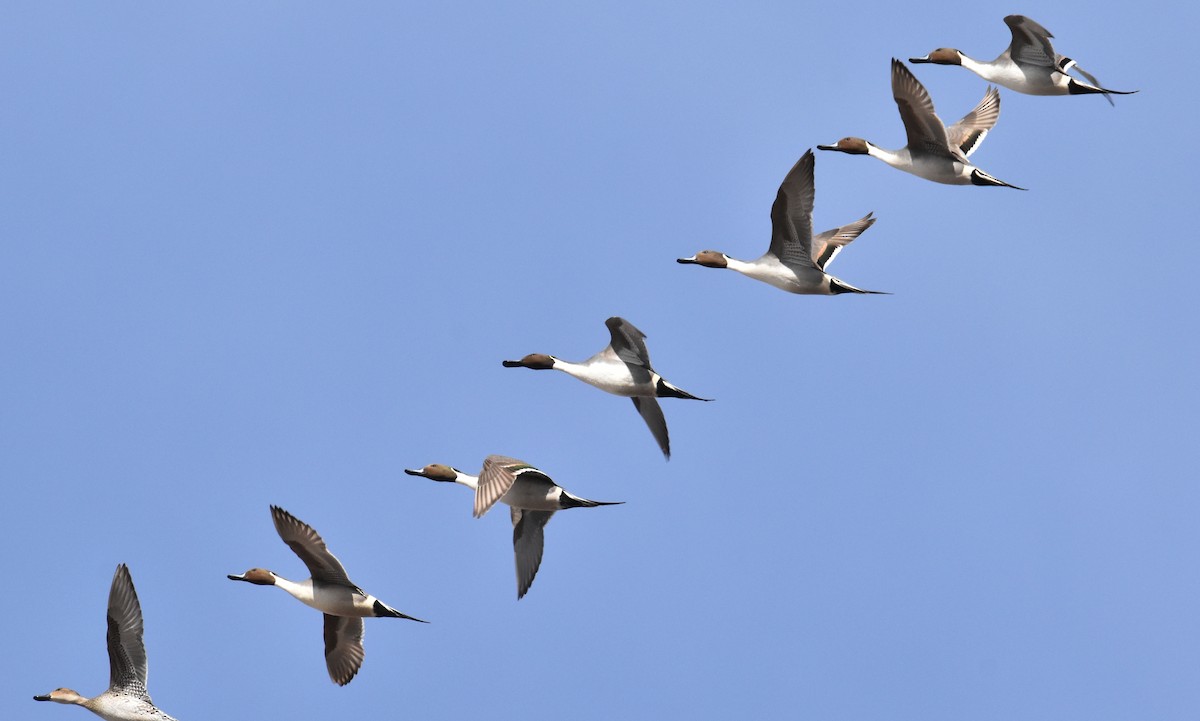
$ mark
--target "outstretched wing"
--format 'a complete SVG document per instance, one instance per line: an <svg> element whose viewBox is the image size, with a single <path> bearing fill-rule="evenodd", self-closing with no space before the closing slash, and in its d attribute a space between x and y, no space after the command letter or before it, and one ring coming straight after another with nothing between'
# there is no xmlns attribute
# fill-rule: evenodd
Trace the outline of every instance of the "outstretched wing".
<svg viewBox="0 0 1200 721"><path fill-rule="evenodd" d="M907 133L907 147L912 152L943 156L953 156L944 125L936 113L931 99L926 89L902 62L893 57L892 62L892 88L894 98Z"/></svg>
<svg viewBox="0 0 1200 721"><path fill-rule="evenodd" d="M604 322L611 334L610 347L620 360L630 367L631 372L637 369L652 370L648 350L645 344L645 334L628 321L620 317L610 317Z"/></svg>
<svg viewBox="0 0 1200 721"><path fill-rule="evenodd" d="M815 194L813 153L810 148L793 166L781 184L771 210L772 234L769 252L788 267L814 267L814 258L812 242L812 215Z"/></svg>
<svg viewBox="0 0 1200 721"><path fill-rule="evenodd" d="M543 556L544 540L544 527L555 511L543 511L512 508L511 515L513 526L513 541L518 591L518 598L522 598L527 592L536 576Z"/></svg>
<svg viewBox="0 0 1200 721"><path fill-rule="evenodd" d="M1012 35L1012 41L1009 47L1009 55L1014 62L1035 66L1058 67L1058 56L1049 40L1054 36L1041 25L1023 15L1010 15L1003 18Z"/></svg>
<svg viewBox="0 0 1200 721"><path fill-rule="evenodd" d="M147 659L143 639L143 619L139 601L126 564L120 564L116 569L110 589L107 612L107 646L110 663L110 684L109 688L140 697L149 702L150 698L146 689L147 673Z"/></svg>
<svg viewBox="0 0 1200 721"><path fill-rule="evenodd" d="M982 101L970 112L946 130L950 144L958 148L964 155L969 157L981 143L988 132L995 125L1000 113L1000 96L997 88L989 86Z"/></svg>
<svg viewBox="0 0 1200 721"><path fill-rule="evenodd" d="M659 403L655 397L645 397L633 396L632 400L635 407L649 428L665 457L670 459L669 437L666 422Z"/></svg>
<svg viewBox="0 0 1200 721"><path fill-rule="evenodd" d="M271 506L272 518L277 531L281 538L303 562L309 570L314 581L347 587L361 593L361 589L351 582L342 564L327 548L322 538L312 527L296 518L280 507Z"/></svg>
<svg viewBox="0 0 1200 721"><path fill-rule="evenodd" d="M862 218L849 224L830 230L825 231L813 237L812 251L817 267L824 271L844 246L850 243L874 223L873 213L869 213Z"/></svg>
<svg viewBox="0 0 1200 721"><path fill-rule="evenodd" d="M364 633L364 625L361 617L343 617L324 614L325 657L329 674L334 683L344 686L352 680L362 665L365 655L362 641Z"/></svg>

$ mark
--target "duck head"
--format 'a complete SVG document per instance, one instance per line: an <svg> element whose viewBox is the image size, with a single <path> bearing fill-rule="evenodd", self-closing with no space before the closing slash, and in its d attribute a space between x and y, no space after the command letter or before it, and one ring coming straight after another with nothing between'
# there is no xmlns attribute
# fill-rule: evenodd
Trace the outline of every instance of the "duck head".
<svg viewBox="0 0 1200 721"><path fill-rule="evenodd" d="M728 259L726 255L720 252L712 250L704 250L689 258L680 258L676 261L681 264L698 264L706 267L715 268L728 268Z"/></svg>
<svg viewBox="0 0 1200 721"><path fill-rule="evenodd" d="M958 50L951 48L938 48L925 56L910 58L909 62L916 64L923 63L928 63L946 65L962 65L962 53Z"/></svg>
<svg viewBox="0 0 1200 721"><path fill-rule="evenodd" d="M230 580L243 581L257 585L275 585L276 579L276 575L271 571L260 568L253 568L240 575L228 574L227 576Z"/></svg>
<svg viewBox="0 0 1200 721"><path fill-rule="evenodd" d="M834 145L817 145L818 149L843 152L849 154L869 154L869 148L870 144L865 139L854 137L846 137L839 140Z"/></svg>
<svg viewBox="0 0 1200 721"><path fill-rule="evenodd" d="M554 357L544 354L529 354L518 360L506 360L502 362L504 367L523 367L538 370L554 368Z"/></svg>
<svg viewBox="0 0 1200 721"><path fill-rule="evenodd" d="M454 482L457 480L459 473L456 469L442 464L429 464L420 469L405 469L405 474L423 477L434 481L445 482Z"/></svg>
<svg viewBox="0 0 1200 721"><path fill-rule="evenodd" d="M65 704L82 704L87 699L71 689L67 688L58 688L46 694L32 697L37 701L50 701Z"/></svg>

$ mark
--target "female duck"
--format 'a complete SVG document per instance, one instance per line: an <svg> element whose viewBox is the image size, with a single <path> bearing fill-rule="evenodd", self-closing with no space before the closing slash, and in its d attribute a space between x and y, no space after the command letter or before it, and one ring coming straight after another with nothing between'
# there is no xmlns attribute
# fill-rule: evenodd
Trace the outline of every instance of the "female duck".
<svg viewBox="0 0 1200 721"><path fill-rule="evenodd" d="M121 563L116 569L110 589L107 614L107 644L110 663L110 685L106 691L94 698L87 698L68 688L59 688L44 695L34 696L34 700L83 706L107 721L176 721L153 704L146 687L148 663L143 640L143 619L140 604L127 566Z"/></svg>

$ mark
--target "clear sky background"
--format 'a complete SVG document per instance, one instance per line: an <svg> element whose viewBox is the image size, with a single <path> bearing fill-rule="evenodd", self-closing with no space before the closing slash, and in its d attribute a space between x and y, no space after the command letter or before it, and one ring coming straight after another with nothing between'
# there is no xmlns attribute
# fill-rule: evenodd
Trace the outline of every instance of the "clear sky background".
<svg viewBox="0 0 1200 721"><path fill-rule="evenodd" d="M559 719L1195 719L1200 712L1200 606L1196 280L1195 9L1189 5L1062 3L1026 8L979 3L642 3L34 3L1 7L0 475L8 579L2 719L56 719L81 714L29 700L62 684L94 696L108 681L103 610L115 565L128 562L144 608L153 699L181 721L264 718ZM874 211L880 219L830 267L844 281L894 296L795 297L729 272L674 263L706 247L753 259L767 248L770 206L782 177L806 148L856 134L893 149L906 142L889 87L889 62L949 45L990 60L1009 44L1008 12L1025 12L1056 33L1057 49L1130 97L1029 97L1004 90L1000 121L973 157L986 172L1031 190L937 186L863 157L817 153L815 228L830 228ZM278 591L225 580L255 565L303 579L308 574L271 527L270 503L315 526L363 588L431 625L368 618L364 669L345 689L327 680L319 614ZM402 469L440 461L474 473L490 452L529 460L575 494L627 505L561 512L548 526L544 564L528 597L517 602L507 510L472 520L470 491L403 475ZM500 360L540 351L579 361L605 346L612 314L644 330L655 366L672 382L715 403L663 400L675 456L666 463L630 403L558 374L502 369ZM975 106L987 84L959 67L914 67L948 122Z"/></svg>

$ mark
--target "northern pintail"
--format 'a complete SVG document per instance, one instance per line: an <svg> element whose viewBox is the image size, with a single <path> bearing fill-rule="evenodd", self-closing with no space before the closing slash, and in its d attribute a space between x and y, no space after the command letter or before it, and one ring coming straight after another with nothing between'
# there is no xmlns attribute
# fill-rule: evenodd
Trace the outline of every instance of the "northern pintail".
<svg viewBox="0 0 1200 721"><path fill-rule="evenodd" d="M910 62L963 66L986 80L1018 92L1034 95L1047 95L1102 94L1113 105L1111 94L1131 94L1138 91L1119 91L1101 87L1096 78L1080 67L1075 61L1056 52L1050 40L1054 36L1040 24L1022 15L1010 15L1003 18L1012 33L1012 40L1008 48L992 61L976 60L954 48L939 48L922 57L910 58ZM1074 68L1089 82L1082 82L1067 73Z"/></svg>
<svg viewBox="0 0 1200 721"><path fill-rule="evenodd" d="M989 87L982 101L966 116L947 128L936 114L928 92L902 62L893 57L891 69L893 95L907 134L907 146L899 150L884 149L858 137L843 138L833 145L819 145L818 149L839 151L851 154L866 154L879 159L893 167L932 181L946 184L1000 186L1024 190L994 177L971 164L968 158L978 147L999 116L1001 99L995 88Z"/></svg>
<svg viewBox="0 0 1200 721"><path fill-rule="evenodd" d="M712 399L699 398L668 382L652 368L642 332L622 317L612 317L604 321L611 334L611 342L607 347L583 362L570 362L545 354L529 354L519 360L503 360L504 367L523 367L537 370L550 369L559 370L611 394L632 398L633 404L651 431L665 457L670 458L669 437L666 422L656 397L668 397L707 401Z"/></svg>
<svg viewBox="0 0 1200 721"><path fill-rule="evenodd" d="M827 273L826 268L843 247L851 242L876 221L870 213L858 221L815 235L812 231L812 212L814 204L814 157L810 148L795 164L782 182L771 210L772 235L769 248L764 255L754 261L743 261L713 250L702 251L691 257L677 259L681 264L696 264L713 268L727 268L791 293L833 295L845 293L879 294L884 292L859 289Z"/></svg>
<svg viewBox="0 0 1200 721"><path fill-rule="evenodd" d="M389 606L351 582L341 562L329 551L320 535L311 527L277 506L271 506L271 514L276 530L282 539L304 563L311 573L311 578L296 583L263 568L253 568L240 575L229 574L228 579L260 585L273 585L279 587L301 602L324 613L325 657L330 678L338 685L345 685L354 678L364 660L362 617L385 617L427 622L404 614Z"/></svg>
<svg viewBox="0 0 1200 721"><path fill-rule="evenodd" d="M543 554L544 527L556 511L570 508L615 505L624 502L599 502L575 496L559 486L546 474L528 463L502 455L489 455L484 461L481 476L473 476L446 465L432 464L419 469L405 469L406 474L424 477L434 481L459 483L475 491L474 516L480 518L498 501L510 506L518 595L519 600L527 593L539 569Z"/></svg>
<svg viewBox="0 0 1200 721"><path fill-rule="evenodd" d="M107 612L107 646L110 664L110 685L104 693L88 699L68 688L58 688L45 695L33 696L34 700L80 705L108 721L176 721L155 706L147 690L147 657L143 640L143 619L140 604L127 566L121 563L116 569L110 589Z"/></svg>

